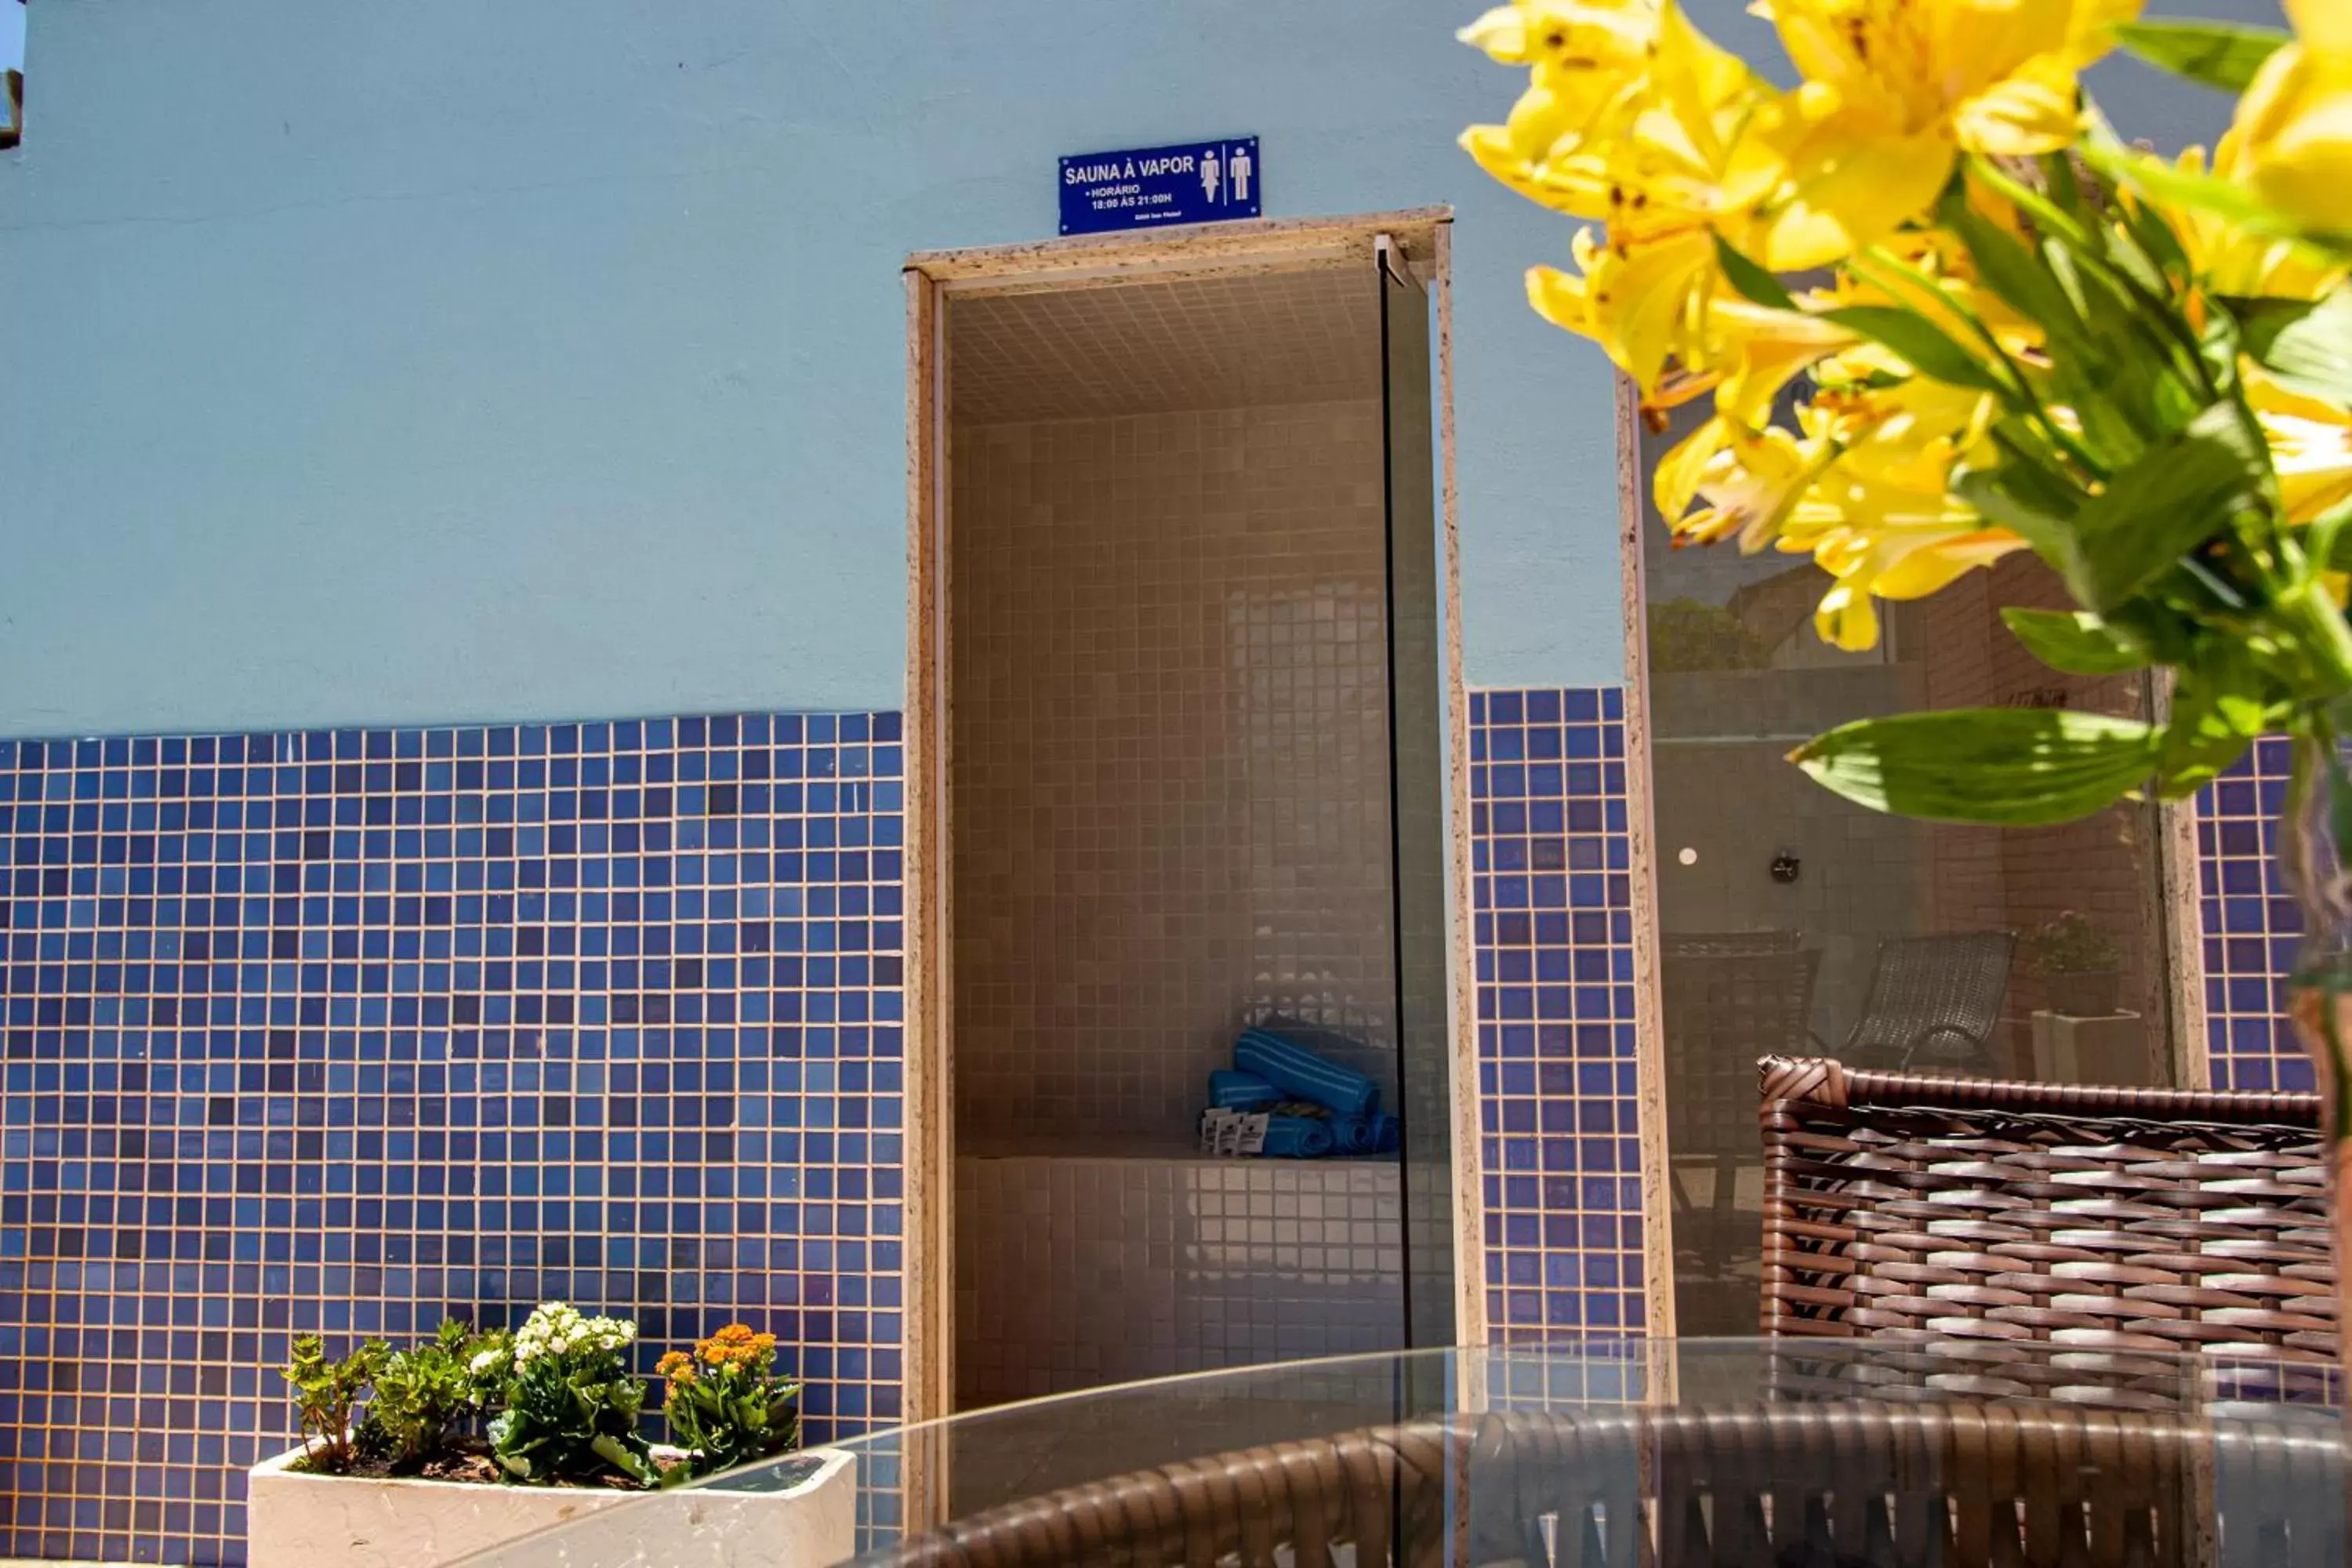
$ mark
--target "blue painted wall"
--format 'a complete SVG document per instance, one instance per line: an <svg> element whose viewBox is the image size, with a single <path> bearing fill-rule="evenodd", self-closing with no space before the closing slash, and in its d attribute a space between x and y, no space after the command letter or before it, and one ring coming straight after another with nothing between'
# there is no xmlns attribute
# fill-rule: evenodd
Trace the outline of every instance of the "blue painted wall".
<svg viewBox="0 0 2352 1568"><path fill-rule="evenodd" d="M1603 362L1524 312L1519 270L1565 248L1570 226L1491 186L1452 147L1459 125L1501 112L1517 83L1447 37L1474 8L1392 0L1270 6L1233 0L899 5L878 12L796 0L537 0L289 4L285 0L35 0L27 142L0 163L0 735L898 704L903 668L902 257L911 249L1050 236L1056 153L1246 130L1265 137L1269 213L1292 216L1446 202L1457 207L1457 375L1469 675L1477 685L1598 684L1621 679L1610 399ZM2119 67L2105 84L2126 124L2174 139L2212 130L2220 101ZM1769 40L1730 0L1706 0L1701 20L1747 47Z"/></svg>
<svg viewBox="0 0 2352 1568"><path fill-rule="evenodd" d="M1485 182L1451 144L1458 125L1508 100L1511 80L1450 40L1451 13L1409 0L1352 0L1341 10L1239 3L907 5L882 11L758 0L656 7L625 0L288 5L282 0L43 0L32 9L29 136L0 173L1 470L0 734L897 704L903 689L903 258L910 249L1050 237L1057 153L1235 131L1263 135L1270 216L1458 205L1461 452L1477 678L1617 679L1613 506L1606 482L1612 449L1605 367L1525 315L1517 273L1566 237L1559 225Z"/></svg>

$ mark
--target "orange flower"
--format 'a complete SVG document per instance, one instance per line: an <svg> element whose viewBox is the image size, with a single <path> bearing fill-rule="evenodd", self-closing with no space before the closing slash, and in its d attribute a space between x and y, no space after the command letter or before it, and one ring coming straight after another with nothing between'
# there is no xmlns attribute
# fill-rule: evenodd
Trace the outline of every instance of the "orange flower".
<svg viewBox="0 0 2352 1568"><path fill-rule="evenodd" d="M734 1323L723 1327L711 1336L697 1344L697 1353L705 1363L717 1367L740 1366L748 1369L755 1367L773 1351L776 1342L774 1334L753 1331L747 1324Z"/></svg>
<svg viewBox="0 0 2352 1568"><path fill-rule="evenodd" d="M695 1380L694 1365L691 1358L682 1352L671 1351L662 1356L656 1366L657 1374L676 1382L690 1383Z"/></svg>

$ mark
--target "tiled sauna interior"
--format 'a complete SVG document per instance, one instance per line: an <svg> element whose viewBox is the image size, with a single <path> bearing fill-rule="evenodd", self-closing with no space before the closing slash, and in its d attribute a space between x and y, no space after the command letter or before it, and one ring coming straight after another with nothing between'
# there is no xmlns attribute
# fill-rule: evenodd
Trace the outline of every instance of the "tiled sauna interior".
<svg viewBox="0 0 2352 1568"><path fill-rule="evenodd" d="M1394 1165L1369 1161L1272 1161L1029 1156L962 1158L958 1167L957 1209L978 1219L969 1236L982 1244L962 1254L959 1379L973 1405L1220 1365L1328 1356L1395 1345L1403 1235Z"/></svg>
<svg viewBox="0 0 2352 1568"><path fill-rule="evenodd" d="M1279 1015L1327 1030L1335 1054L1396 1093L1381 427L1373 280L1357 269L957 300L950 308L950 671L959 1401L968 1405L1124 1377L1393 1344L1401 1332L1401 1195L1395 1163L1205 1162L1191 1152L1204 1083L1244 1024Z"/></svg>
<svg viewBox="0 0 2352 1568"><path fill-rule="evenodd" d="M1360 402L958 427L955 453L955 970L958 1090L968 1146L1066 1145L1074 1135L1166 1148L1189 1144L1206 1073L1222 1060L1238 1022L1275 1009L1367 1042L1348 1064L1373 1074L1393 1103L1383 598L1376 406Z"/></svg>

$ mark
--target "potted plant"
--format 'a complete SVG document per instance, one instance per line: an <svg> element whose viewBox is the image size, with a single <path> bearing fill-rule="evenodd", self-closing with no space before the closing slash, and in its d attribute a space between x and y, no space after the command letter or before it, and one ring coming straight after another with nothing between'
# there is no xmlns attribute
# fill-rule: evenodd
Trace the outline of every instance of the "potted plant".
<svg viewBox="0 0 2352 1568"><path fill-rule="evenodd" d="M2071 1018L2112 1017L2119 1009L2122 952L2106 932L2086 916L2075 911L2064 911L2028 931L2021 944L2028 972L2042 980L2048 1010Z"/></svg>
<svg viewBox="0 0 2352 1568"><path fill-rule="evenodd" d="M1661 458L1653 489L1676 541L1809 554L1828 576L1814 622L1822 639L1850 650L1876 643L1879 600L1919 599L2008 554L2031 551L2062 580L2074 607L2003 612L2023 648L2059 672L2168 675L2168 699L2154 718L2026 707L1906 713L1841 726L1792 753L1819 783L1864 805L1928 820L2023 826L2075 820L2130 797L2187 797L2268 736L2289 737L2296 764L2279 823L2280 872L2308 932L2292 1004L2326 1105L2340 1305L2352 1307L2351 1130L2337 1103L2352 1084L2352 785L2342 744L2352 730L2352 6L2340 0L2284 0L2293 32L2136 16L2139 0L1769 1L1762 5L1801 81L1784 89L1704 37L1673 0L1519 0L1480 17L1465 39L1529 74L1506 123L1471 128L1464 143L1488 172L1536 202L1591 223L1571 246L1576 267L1528 274L1536 310L1600 344L1638 388L1654 431L1674 405L1708 397L1712 416ZM2161 68L2237 96L2232 126L2214 149L2168 160L2122 142L2080 85L2079 72L2118 43Z"/></svg>
<svg viewBox="0 0 2352 1568"><path fill-rule="evenodd" d="M649 1443L641 1409L646 1387L625 1361L637 1335L634 1322L541 1304L512 1335L446 1322L431 1341L400 1352L372 1340L332 1360L316 1335L298 1339L284 1373L297 1403L302 1443L248 1473L248 1561L252 1568L310 1568L322 1561L361 1568L419 1568L458 1562L586 1515L609 1514L610 1525L593 1525L599 1548L693 1534L709 1544L703 1560L747 1568L822 1568L854 1550L855 1479L851 1455L819 1450L781 1487L672 1489L788 1451L797 1437L793 1385L774 1369L775 1339L738 1323L661 1363L674 1446Z"/></svg>

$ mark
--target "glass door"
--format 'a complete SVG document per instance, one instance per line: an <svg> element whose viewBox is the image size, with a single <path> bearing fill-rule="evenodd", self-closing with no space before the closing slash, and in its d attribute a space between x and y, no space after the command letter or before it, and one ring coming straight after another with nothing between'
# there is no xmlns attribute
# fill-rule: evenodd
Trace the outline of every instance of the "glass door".
<svg viewBox="0 0 2352 1568"><path fill-rule="evenodd" d="M1438 517L1434 489L1429 296L1430 258L1409 256L1387 235L1376 242L1381 351L1392 846L1391 888L1402 1150L1402 1198L1405 1233L1405 1335L1412 1346L1448 1345L1455 1341L1444 737L1438 581Z"/></svg>
<svg viewBox="0 0 2352 1568"><path fill-rule="evenodd" d="M1918 603L1882 605L1881 640L1859 653L1827 646L1813 629L1813 608L1831 580L1806 556L1740 553L1734 544L1676 550L1648 494L1657 462L1710 411L1705 403L1680 411L1669 430L1641 437L1646 515L1642 542L1671 1205L1679 1332L1696 1336L1757 1332L1762 1176L1756 1059L1767 1054L1830 1056L1852 1067L2042 1081L2166 1086L2178 1080L2160 818L2155 806L2129 802L2073 825L2008 830L1922 823L1864 810L1819 787L1785 759L1790 749L1822 731L1864 716L1974 706L2033 706L2146 718L2151 696L2142 675L2083 678L2041 666L2004 626L2004 606L2063 607L2063 588L2045 565L2021 552Z"/></svg>

